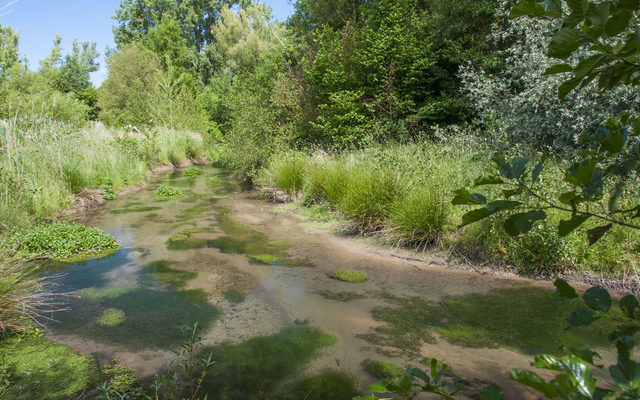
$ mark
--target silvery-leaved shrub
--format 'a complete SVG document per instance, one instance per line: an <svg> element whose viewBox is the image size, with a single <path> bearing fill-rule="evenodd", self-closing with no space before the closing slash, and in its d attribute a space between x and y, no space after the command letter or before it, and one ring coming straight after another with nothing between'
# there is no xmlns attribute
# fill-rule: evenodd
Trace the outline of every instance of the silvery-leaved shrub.
<svg viewBox="0 0 640 400"><path fill-rule="evenodd" d="M593 82L580 90L571 92L563 101L558 98L558 88L566 79L561 75L544 75L545 70L558 62L547 55L547 47L554 32L558 27L558 21L529 18L507 19L510 6L503 2L499 12L506 18L493 25L489 40L498 50L496 59L502 60L502 64L496 68L499 72L488 72L469 64L461 68L460 76L463 81L463 90L477 110L481 124L488 128L488 133L495 144L509 147L515 144L525 144L537 149L551 149L564 154L571 153L577 148L581 136L594 130L612 115L618 115L622 110L634 113L640 112L640 91L638 87L621 86L608 92L599 90ZM575 58L579 59L585 56L584 51L577 51Z"/></svg>

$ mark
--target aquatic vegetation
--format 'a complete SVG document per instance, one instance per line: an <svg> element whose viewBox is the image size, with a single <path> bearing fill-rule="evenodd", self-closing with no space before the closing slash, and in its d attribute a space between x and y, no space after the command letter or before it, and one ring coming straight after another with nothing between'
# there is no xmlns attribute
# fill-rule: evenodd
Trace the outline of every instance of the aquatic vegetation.
<svg viewBox="0 0 640 400"><path fill-rule="evenodd" d="M126 206L122 208L116 209L111 211L111 213L118 215L118 214L122 214L135 213L153 211L161 209L161 207L153 206L145 206L134 204L135 205Z"/></svg>
<svg viewBox="0 0 640 400"><path fill-rule="evenodd" d="M44 224L25 230L17 229L3 236L2 247L14 250L19 258L27 259L39 257L51 257L55 259L62 260L81 254L88 255L113 251L121 247L114 238L97 228L85 226L81 224L57 221L51 224Z"/></svg>
<svg viewBox="0 0 640 400"><path fill-rule="evenodd" d="M101 316L96 320L96 323L102 326L107 327L113 327L118 325L122 323L125 319L125 313L121 310L114 308L109 308L103 312Z"/></svg>
<svg viewBox="0 0 640 400"><path fill-rule="evenodd" d="M43 336L31 335L27 336L16 336L4 339L0 343L0 358L4 366L11 366L10 383L6 389L4 398L20 400L38 399L49 400L74 397L91 386L94 374L93 360L89 356L76 352L68 346L55 343Z"/></svg>
<svg viewBox="0 0 640 400"><path fill-rule="evenodd" d="M89 297L72 299L69 306L75 311L71 313L60 313L57 318L61 323L50 327L57 333L79 335L90 339L112 344L124 345L133 349L156 348L167 348L180 344L182 340L178 327L185 325L192 325L196 320L203 329L208 329L220 315L220 311L208 302L206 293L201 290L177 290L170 286L166 288L146 287L125 288L120 291L110 287L104 293L99 289L92 289L85 292ZM96 319L106 310L112 308L120 310L127 316L119 325L106 327L95 323Z"/></svg>
<svg viewBox="0 0 640 400"><path fill-rule="evenodd" d="M367 274L363 272L359 271L351 270L353 271L342 270L344 271L337 271L328 275L330 278L346 282L355 283L360 283L365 282L368 278Z"/></svg>
<svg viewBox="0 0 640 400"><path fill-rule="evenodd" d="M187 168L183 171L184 176L190 177L204 174L204 171L200 168L196 166L191 166Z"/></svg>
<svg viewBox="0 0 640 400"><path fill-rule="evenodd" d="M239 344L223 344L205 349L205 353L212 352L215 356L216 362L213 367L210 376L206 380L203 389L204 393L208 393L210 398L225 400L236 400L251 398L280 398L275 395L280 384L299 373L303 366L313 359L323 347L331 346L336 343L336 339L316 329L304 326L298 326L285 329L276 335L256 337Z"/></svg>
<svg viewBox="0 0 640 400"><path fill-rule="evenodd" d="M93 287L77 290L74 294L80 298L96 301L102 301L119 297L120 296L137 289L133 286L118 286L109 288L99 289Z"/></svg>
<svg viewBox="0 0 640 400"><path fill-rule="evenodd" d="M380 307L373 310L373 318L386 324L360 337L382 347L381 350L393 353L415 354L423 342L435 343L434 331L453 344L470 347L506 347L525 354L549 353L558 354L560 347L568 343L577 348L607 348L611 345L606 339L611 324L605 321L599 322L587 328L574 328L563 334L567 316L573 311L582 307L579 303L558 303L547 298L547 290L534 287L522 287L513 289L497 289L486 295L474 294L447 298L436 304L417 297L398 297L386 294L385 297L396 306L390 307ZM504 312L508 309L519 312Z"/></svg>
<svg viewBox="0 0 640 400"><path fill-rule="evenodd" d="M212 176L214 177L210 177L207 181L207 183L213 185L217 185L222 183L222 179L221 178L217 176Z"/></svg>
<svg viewBox="0 0 640 400"><path fill-rule="evenodd" d="M181 233L170 236L166 243L166 248L169 250L183 250L203 248L208 246L212 241L204 239L197 238L192 236L192 234Z"/></svg>
<svg viewBox="0 0 640 400"><path fill-rule="evenodd" d="M243 302L245 299L245 294L241 291L237 289L233 288L223 292L223 294L224 298L231 303L237 304Z"/></svg>
<svg viewBox="0 0 640 400"><path fill-rule="evenodd" d="M359 293L347 291L338 292L334 292L328 289L319 289L315 292L327 299L334 300L343 301L347 301L364 298L365 296Z"/></svg>
<svg viewBox="0 0 640 400"><path fill-rule="evenodd" d="M354 379L347 374L343 372L328 370L319 375L301 379L286 388L278 393L277 398L283 400L297 400L301 399L310 400L325 400L329 399L336 400L349 400L358 395L358 391Z"/></svg>
<svg viewBox="0 0 640 400"><path fill-rule="evenodd" d="M160 284L169 284L177 288L181 288L185 286L187 282L197 277L197 272L179 270L171 268L172 262L164 260L160 260L144 266L148 275L154 279Z"/></svg>
<svg viewBox="0 0 640 400"><path fill-rule="evenodd" d="M140 398L135 395L139 395L141 390L139 378L138 378L134 369L128 366L120 364L119 360L115 359L109 364L101 367L103 378L107 386L106 392L114 398Z"/></svg>
<svg viewBox="0 0 640 400"><path fill-rule="evenodd" d="M373 377L377 379L389 379L401 375L405 372L405 368L401 366L391 362L383 360L374 361L367 359L362 362L362 365L365 371Z"/></svg>
<svg viewBox="0 0 640 400"><path fill-rule="evenodd" d="M160 184L157 190L154 194L154 199L161 201L167 200L175 198L182 196L182 191L168 186L164 184Z"/></svg>

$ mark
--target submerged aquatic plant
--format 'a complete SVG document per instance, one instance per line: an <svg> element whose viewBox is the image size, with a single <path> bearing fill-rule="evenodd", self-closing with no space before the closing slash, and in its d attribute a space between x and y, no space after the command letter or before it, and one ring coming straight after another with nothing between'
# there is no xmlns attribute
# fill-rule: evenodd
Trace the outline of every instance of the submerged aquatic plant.
<svg viewBox="0 0 640 400"><path fill-rule="evenodd" d="M122 310L114 308L110 308L105 310L102 314L96 321L97 324L106 327L113 327L121 324L125 319L125 314Z"/></svg>
<svg viewBox="0 0 640 400"><path fill-rule="evenodd" d="M167 200L175 198L182 196L182 191L176 189L162 183L154 194L154 199L161 201Z"/></svg>
<svg viewBox="0 0 640 400"><path fill-rule="evenodd" d="M330 278L346 282L353 283L360 283L365 282L368 278L367 274L363 272L359 271L348 271L345 270L341 271L337 271L328 275Z"/></svg>

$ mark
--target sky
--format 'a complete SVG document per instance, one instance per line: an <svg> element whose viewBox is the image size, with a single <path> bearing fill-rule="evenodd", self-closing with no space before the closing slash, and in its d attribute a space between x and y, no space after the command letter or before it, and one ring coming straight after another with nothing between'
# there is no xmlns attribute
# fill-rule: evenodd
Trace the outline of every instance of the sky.
<svg viewBox="0 0 640 400"><path fill-rule="evenodd" d="M57 33L63 38L62 45L65 52L70 50L74 39L85 41L96 42L99 55L100 70L92 74L91 78L93 83L98 86L106 79L107 71L103 56L107 47L114 48L112 29L114 22L111 17L115 14L115 9L120 5L120 0L0 0L0 25L4 26L9 25L20 34L19 45L21 56L26 58L31 69L36 71L39 67L39 61L44 59L49 53ZM264 3L272 7L274 16L278 20L283 21L293 13L293 0L263 0Z"/></svg>

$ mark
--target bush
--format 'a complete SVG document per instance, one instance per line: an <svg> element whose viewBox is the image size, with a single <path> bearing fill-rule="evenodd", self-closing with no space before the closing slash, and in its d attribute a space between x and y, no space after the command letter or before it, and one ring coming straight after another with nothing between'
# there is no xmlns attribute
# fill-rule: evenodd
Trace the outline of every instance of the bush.
<svg viewBox="0 0 640 400"><path fill-rule="evenodd" d="M201 175L205 174L204 173L204 172L201 168L194 166L190 166L184 170L184 176L191 177Z"/></svg>

